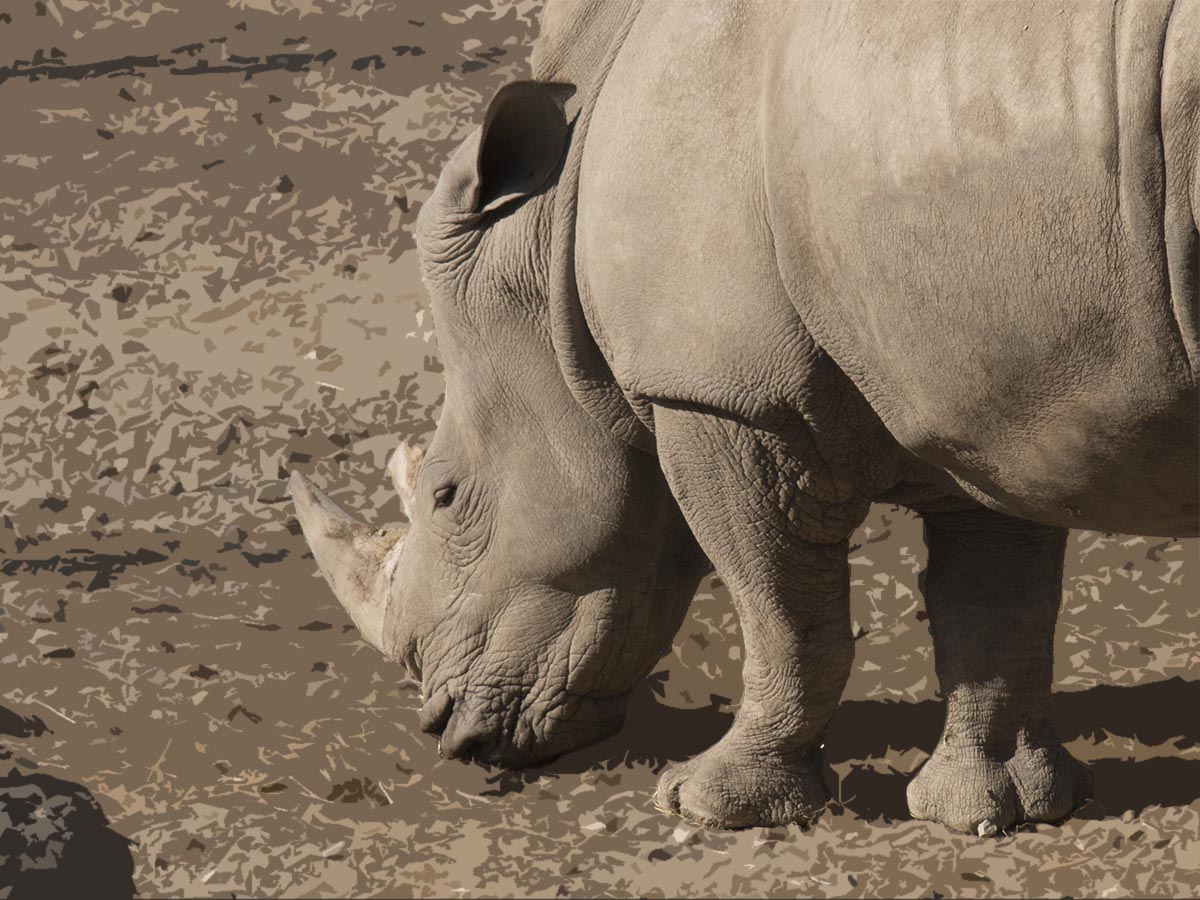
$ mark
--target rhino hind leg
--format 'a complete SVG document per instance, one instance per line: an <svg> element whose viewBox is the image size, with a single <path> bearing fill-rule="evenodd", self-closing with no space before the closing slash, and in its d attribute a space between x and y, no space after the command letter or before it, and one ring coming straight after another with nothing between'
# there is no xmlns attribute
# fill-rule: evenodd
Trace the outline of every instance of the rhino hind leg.
<svg viewBox="0 0 1200 900"><path fill-rule="evenodd" d="M852 665L853 649L849 604L848 538L870 507L864 498L831 499L830 480L820 475L824 492L819 503L814 497L814 448L807 432L790 439L723 415L656 404L655 417L660 463L694 535L731 591L741 622L746 651L742 704L728 733L710 749L662 774L655 801L659 809L708 826L735 828L804 822L818 814L830 797L823 775L822 735L839 702Z"/></svg>
<svg viewBox="0 0 1200 900"><path fill-rule="evenodd" d="M1064 818L1091 796L1091 772L1062 748L1050 714L1054 627L1059 605L1066 529L1047 527L980 509L925 515L925 533L930 557L924 593L933 635L937 673L946 702L945 730L933 754L908 787L908 804L914 818L938 821L956 830L990 836L1023 821L1054 821Z"/></svg>

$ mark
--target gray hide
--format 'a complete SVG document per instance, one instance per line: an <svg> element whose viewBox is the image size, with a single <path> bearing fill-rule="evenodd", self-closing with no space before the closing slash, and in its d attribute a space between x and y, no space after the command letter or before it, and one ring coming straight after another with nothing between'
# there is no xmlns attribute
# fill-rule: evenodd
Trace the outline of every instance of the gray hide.
<svg viewBox="0 0 1200 900"><path fill-rule="evenodd" d="M1067 815L1090 794L1090 773L1060 745L1050 715L1052 647L1067 527L1172 536L1198 534L1197 226L1200 125L1200 0L1104 4L638 2L548 3L532 81L503 89L481 128L452 158L420 219L419 245L447 371L447 403L427 456L402 448L391 469L413 524L402 539L347 523L298 478L297 509L321 567L369 641L422 677L428 701L421 717L451 755L528 765L607 734L618 725L625 697L667 645L698 580L711 563L732 590L746 644L744 699L730 732L712 749L662 775L657 804L693 820L729 828L806 820L826 802L820 743L851 668L847 541L874 500L906 503L924 516L930 556L926 593L947 720L941 743L908 790L912 814L980 834Z"/></svg>

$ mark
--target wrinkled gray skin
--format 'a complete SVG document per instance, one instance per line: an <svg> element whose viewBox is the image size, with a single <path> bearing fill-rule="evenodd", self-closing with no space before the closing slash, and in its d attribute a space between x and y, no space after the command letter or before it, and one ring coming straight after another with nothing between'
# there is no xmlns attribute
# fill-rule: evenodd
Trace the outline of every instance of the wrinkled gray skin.
<svg viewBox="0 0 1200 900"><path fill-rule="evenodd" d="M406 536L350 522L299 475L293 480L299 515L320 566L368 640L421 676L428 700L421 717L448 755L527 765L596 739L617 727L626 695L665 649L709 560L732 590L746 642L743 702L730 732L709 751L663 774L656 803L693 820L729 828L806 820L826 802L820 746L851 667L847 541L874 500L906 503L924 516L930 556L926 595L947 719L940 745L908 789L912 814L980 834L1067 815L1090 794L1090 774L1061 747L1049 714L1053 640L1067 527L1161 535L1198 534L1197 212L1200 208L1200 0L1099 5L801 4L681 1L551 3L533 61L536 81L506 87L491 104L484 127L452 158L419 222L419 243L448 378L447 405L427 456L403 447L390 466L412 522Z"/></svg>
<svg viewBox="0 0 1200 900"><path fill-rule="evenodd" d="M654 459L605 431L573 400L553 354L545 315L552 194L535 193L558 166L567 128L560 105L570 90L518 85L508 87L491 109L486 149L478 132L452 158L418 220L419 245L446 374L446 397L435 438L424 453L403 445L390 461L389 469L411 524L406 529L374 531L352 520L300 475L293 475L292 489L302 525L321 569L368 641L407 667L423 684L422 728L440 735L443 755L520 766L539 763L604 737L621 727L627 696L669 647L707 563L692 537ZM532 123L550 128L549 118L558 121L552 152L531 157L537 177L503 168Z"/></svg>

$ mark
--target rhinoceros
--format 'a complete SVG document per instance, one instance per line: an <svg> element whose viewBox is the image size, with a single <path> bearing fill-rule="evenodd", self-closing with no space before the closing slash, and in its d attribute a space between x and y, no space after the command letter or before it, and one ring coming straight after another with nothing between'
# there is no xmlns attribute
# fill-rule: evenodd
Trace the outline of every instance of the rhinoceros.
<svg viewBox="0 0 1200 900"><path fill-rule="evenodd" d="M852 667L847 540L876 500L904 504L922 515L929 554L925 593L946 717L942 738L907 790L911 814L980 835L1067 816L1091 794L1090 773L1062 747L1051 718L1052 646L1068 528L1183 537L1198 534L1198 212L1200 208L1200 0L1099 3L831 3L549 1L530 78L501 88L476 131L454 152L417 221L418 248L445 365L446 397L437 431L425 452L403 444L388 464L410 523L382 530L357 522L299 474L291 482L299 518L320 568L366 639L422 682L421 727L439 735L442 755L510 766L532 766L616 731L629 693L666 650L700 579L714 568L731 589L746 648L743 702L729 731L712 749L663 773L655 800L659 808L714 827L804 822L824 805L821 741Z"/></svg>

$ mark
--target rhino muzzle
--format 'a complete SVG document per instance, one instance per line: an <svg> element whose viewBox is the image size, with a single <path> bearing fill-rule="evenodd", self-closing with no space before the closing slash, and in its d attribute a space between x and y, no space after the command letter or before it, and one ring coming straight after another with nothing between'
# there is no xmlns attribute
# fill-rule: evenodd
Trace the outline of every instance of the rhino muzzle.
<svg viewBox="0 0 1200 900"><path fill-rule="evenodd" d="M387 588L400 554L407 528L375 529L353 517L300 473L296 472L290 477L289 488L301 527L322 574L366 641L386 654L383 644L383 621L389 593Z"/></svg>

